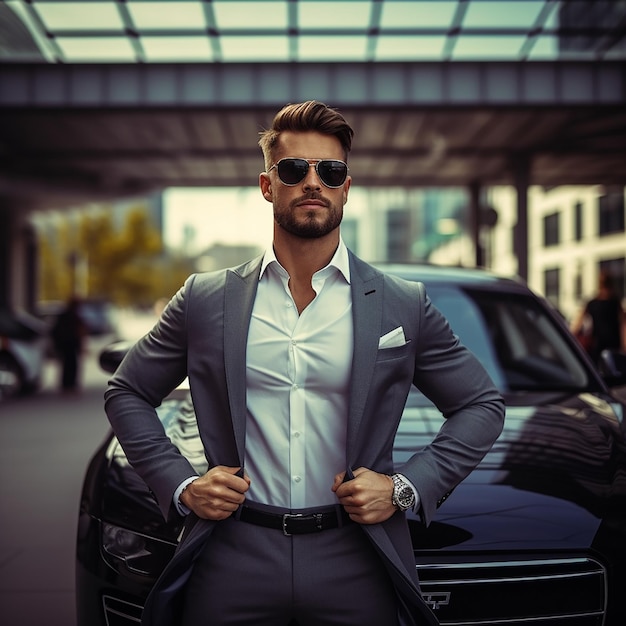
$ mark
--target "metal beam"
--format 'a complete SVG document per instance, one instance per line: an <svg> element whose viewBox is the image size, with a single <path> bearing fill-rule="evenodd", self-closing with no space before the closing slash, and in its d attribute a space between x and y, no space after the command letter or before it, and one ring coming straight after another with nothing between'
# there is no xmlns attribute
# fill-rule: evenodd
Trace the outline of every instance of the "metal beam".
<svg viewBox="0 0 626 626"><path fill-rule="evenodd" d="M86 64L82 65L20 64L0 66L0 107L54 107L77 108L102 107L134 107L144 109L167 106L186 107L230 107L274 110L285 103L315 98L336 106L355 108L388 107L447 107L490 106L505 107L534 106L552 107L575 106L623 106L626 102L626 64L622 61L556 61L552 62L469 62L375 63L173 64Z"/></svg>

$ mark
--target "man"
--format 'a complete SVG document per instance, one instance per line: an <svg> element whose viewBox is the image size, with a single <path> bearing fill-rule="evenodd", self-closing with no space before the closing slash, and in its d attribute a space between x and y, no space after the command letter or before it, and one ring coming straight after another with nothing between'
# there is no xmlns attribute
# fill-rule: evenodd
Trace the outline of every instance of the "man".
<svg viewBox="0 0 626 626"><path fill-rule="evenodd" d="M286 106L260 138L266 169L259 177L261 193L274 209L273 246L264 256L234 269L192 276L167 306L155 328L130 351L106 391L106 411L131 463L155 493L164 515L189 514L182 543L147 601L142 624L281 626L295 619L300 626L350 625L369 626L437 624L419 593L405 511L412 507L428 525L438 504L479 462L502 430L503 401L478 361L460 345L443 317L432 307L422 285L386 276L348 252L340 237L340 225L351 182L346 165L353 132L341 114L316 101ZM187 375L210 470L201 478L165 436L153 407ZM433 443L417 453L394 475L391 446L411 384L416 384L448 418Z"/></svg>

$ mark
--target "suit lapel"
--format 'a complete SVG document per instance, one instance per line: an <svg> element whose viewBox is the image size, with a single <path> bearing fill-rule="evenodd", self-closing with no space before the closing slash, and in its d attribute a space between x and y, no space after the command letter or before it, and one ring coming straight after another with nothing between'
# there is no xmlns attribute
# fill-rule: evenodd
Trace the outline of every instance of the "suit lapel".
<svg viewBox="0 0 626 626"><path fill-rule="evenodd" d="M351 283L354 332L354 349L347 435L347 461L350 466L356 456L360 427L376 360L382 317L383 275L350 253ZM227 273L225 285L224 320L224 357L230 407L239 458L244 463L246 410L246 353L247 337L262 259L258 258L240 268Z"/></svg>
<svg viewBox="0 0 626 626"><path fill-rule="evenodd" d="M239 269L227 272L225 287L224 304L224 358L230 408L237 449L240 461L243 466L245 453L246 395L246 354L247 338L254 300L258 284L258 279L261 263L261 258L257 258Z"/></svg>
<svg viewBox="0 0 626 626"><path fill-rule="evenodd" d="M354 344L347 438L347 464L351 466L356 454L360 427L377 356L382 317L383 276L379 272L350 254L351 283L354 332Z"/></svg>

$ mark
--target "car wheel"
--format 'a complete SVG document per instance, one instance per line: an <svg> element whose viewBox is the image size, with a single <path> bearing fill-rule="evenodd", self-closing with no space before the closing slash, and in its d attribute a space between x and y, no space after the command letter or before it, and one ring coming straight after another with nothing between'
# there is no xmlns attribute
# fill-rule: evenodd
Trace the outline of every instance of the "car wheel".
<svg viewBox="0 0 626 626"><path fill-rule="evenodd" d="M13 396L18 395L21 391L23 386L22 373L20 367L10 355L6 354L0 354L0 400L6 399Z"/></svg>

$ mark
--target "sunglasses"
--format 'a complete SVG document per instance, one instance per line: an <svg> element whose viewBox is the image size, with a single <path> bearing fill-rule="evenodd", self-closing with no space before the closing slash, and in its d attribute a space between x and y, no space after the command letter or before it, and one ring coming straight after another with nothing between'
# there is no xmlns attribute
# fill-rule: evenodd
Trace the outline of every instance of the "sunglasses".
<svg viewBox="0 0 626 626"><path fill-rule="evenodd" d="M329 159L311 160L316 162L311 164L308 159L287 157L280 160L269 168L268 172L275 168L277 169L279 179L285 186L294 186L301 182L307 175L311 166L314 166L318 177L325 186L331 188L339 188L345 183L348 171L348 167L346 163L340 160Z"/></svg>

